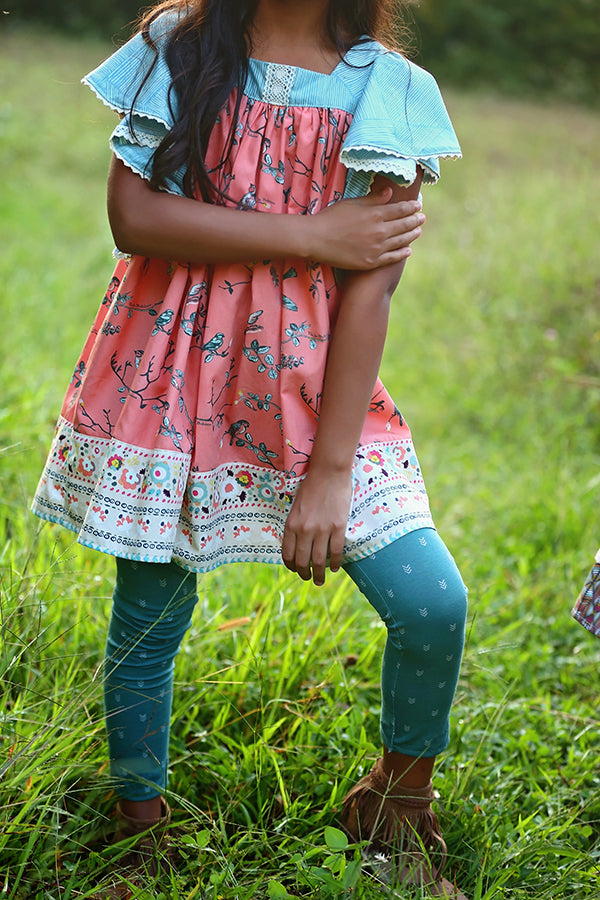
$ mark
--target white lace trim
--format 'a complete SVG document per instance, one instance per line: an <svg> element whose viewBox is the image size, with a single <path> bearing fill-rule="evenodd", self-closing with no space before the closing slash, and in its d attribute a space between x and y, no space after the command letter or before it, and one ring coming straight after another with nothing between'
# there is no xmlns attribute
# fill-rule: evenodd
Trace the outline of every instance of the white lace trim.
<svg viewBox="0 0 600 900"><path fill-rule="evenodd" d="M403 157L393 151L367 145L360 145L347 150L342 150L340 157L344 165L350 169L363 172L377 172L402 176L409 182L413 182L416 176L416 168L417 164L425 169L429 180L434 183L439 180L439 174L427 164L426 158L414 157ZM455 153L442 153L434 155L436 159L442 158L459 159L462 155ZM376 159L357 159L355 153L372 153L376 154Z"/></svg>
<svg viewBox="0 0 600 900"><path fill-rule="evenodd" d="M342 150L340 156L345 165L350 164L353 168L368 171L372 169L373 161L356 160L354 154L359 153L374 153L377 157L377 168L387 171L394 171L393 167L412 162L427 166L425 160L429 157L404 156L391 150L367 145L358 145L346 150ZM462 159L462 154L454 152L436 153L430 158L441 159Z"/></svg>
<svg viewBox="0 0 600 900"><path fill-rule="evenodd" d="M380 158L367 160L356 160L351 152L342 159L347 168L351 168L358 171L373 172L375 167L376 172L386 172L394 174L405 173L411 173L414 177L414 160L405 160L392 157L385 159Z"/></svg>
<svg viewBox="0 0 600 900"><path fill-rule="evenodd" d="M130 143L152 148L157 148L160 144L164 135L151 134L144 130L139 124L134 122L132 135L130 124L127 119L123 119L115 128L112 135L113 138L117 137L121 138Z"/></svg>
<svg viewBox="0 0 600 900"><path fill-rule="evenodd" d="M381 154L402 160L411 160L418 161L428 157L412 156L406 156L391 149L382 148L377 146L360 144L352 147L345 151L349 154L366 151ZM433 158L448 158L457 159L462 158L462 154L457 152L437 152L430 155Z"/></svg>
<svg viewBox="0 0 600 900"><path fill-rule="evenodd" d="M131 110L125 108L121 105L114 103L102 94L87 77L81 78L81 83L88 87L105 106L120 114L126 115ZM145 111L135 110L135 114L139 116L159 123L163 125L168 129L173 126L164 118Z"/></svg>
<svg viewBox="0 0 600 900"><path fill-rule="evenodd" d="M281 64L268 63L262 95L262 99L264 102L280 106L285 106L289 105L289 100L297 69L293 66L289 66Z"/></svg>

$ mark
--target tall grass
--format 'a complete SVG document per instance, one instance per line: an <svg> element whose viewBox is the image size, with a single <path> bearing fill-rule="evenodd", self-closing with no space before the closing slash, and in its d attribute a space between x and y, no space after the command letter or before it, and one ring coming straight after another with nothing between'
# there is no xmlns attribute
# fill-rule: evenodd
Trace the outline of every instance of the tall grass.
<svg viewBox="0 0 600 900"><path fill-rule="evenodd" d="M600 186L595 165L600 122L580 109L495 101L460 94L447 97L465 155L463 163L445 164L442 184L424 194L428 222L396 298L382 375L412 425L439 529L460 563L471 597L468 641L454 715L452 744L438 765L439 808L455 876L468 897L555 900L600 897L598 664L600 644L570 620L569 610L598 544L600 280L598 266ZM65 386L111 270L110 240L103 210L111 115L77 82L110 48L16 32L0 39L1 273L0 526L1 531L0 894L9 898L91 898L112 878L112 860L90 843L109 818L114 802L106 766L98 673L112 589L112 560L74 545L71 535L35 521L27 512ZM346 577L331 577L323 590L311 589L283 570L235 565L204 577L191 633L178 660L169 800L182 827L176 842L182 859L171 883L135 893L140 898L386 897L386 890L369 879L335 827L340 798L378 753L379 663L385 632Z"/></svg>

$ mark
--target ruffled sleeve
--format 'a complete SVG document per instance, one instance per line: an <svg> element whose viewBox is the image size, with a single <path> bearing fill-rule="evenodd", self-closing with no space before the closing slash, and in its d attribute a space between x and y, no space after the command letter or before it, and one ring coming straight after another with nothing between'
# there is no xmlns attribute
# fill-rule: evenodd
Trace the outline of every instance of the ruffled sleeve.
<svg viewBox="0 0 600 900"><path fill-rule="evenodd" d="M171 75L163 53L169 31L175 20L173 14L163 14L151 25L151 35L157 47L158 55L144 40L141 34L136 35L96 68L82 79L105 104L120 114L121 118L110 138L110 146L115 155L140 176L150 179L153 154L173 125L177 114L177 101L174 92L169 93ZM172 193L183 194L183 169L169 176L165 188Z"/></svg>
<svg viewBox="0 0 600 900"><path fill-rule="evenodd" d="M461 149L435 79L431 74L403 57L372 42L371 47L356 48L353 52L352 65L365 67L366 80L355 109L352 121L341 150L340 159L349 171L344 195L354 197L366 194L375 174L384 174L399 185L410 185L415 181L418 165L424 170L424 183L436 183L440 174L439 159L445 157L457 158L461 156Z"/></svg>

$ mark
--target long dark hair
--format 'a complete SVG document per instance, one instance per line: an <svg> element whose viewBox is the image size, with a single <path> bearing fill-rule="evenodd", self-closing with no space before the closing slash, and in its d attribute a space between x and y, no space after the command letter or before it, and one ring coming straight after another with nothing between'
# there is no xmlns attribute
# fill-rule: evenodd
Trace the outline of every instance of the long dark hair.
<svg viewBox="0 0 600 900"><path fill-rule="evenodd" d="M171 91L175 91L178 103L178 114L174 125L155 151L150 184L155 190L165 185L166 177L180 168L185 168L184 192L191 197L197 188L205 201L213 201L220 193L209 176L204 161L210 134L217 117L233 90L237 86L233 123L220 165L224 165L233 144L235 127L248 70L248 56L251 51L249 29L260 0L163 0L146 14L138 25L146 42L156 51L149 27L161 13L172 12L178 17L169 35L166 48L166 60L172 76ZM395 37L398 5L397 0L330 0L326 20L326 36L341 57L366 34L400 50Z"/></svg>

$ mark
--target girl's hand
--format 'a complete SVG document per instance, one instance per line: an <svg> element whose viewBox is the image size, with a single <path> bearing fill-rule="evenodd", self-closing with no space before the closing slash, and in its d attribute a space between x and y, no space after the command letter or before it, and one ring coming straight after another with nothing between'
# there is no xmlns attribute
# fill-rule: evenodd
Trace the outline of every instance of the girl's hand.
<svg viewBox="0 0 600 900"><path fill-rule="evenodd" d="M315 215L303 217L311 231L309 236L310 250L308 255L337 268L356 270L369 270L398 263L410 256L410 244L421 235L421 226L425 220L419 200L413 199L389 202L392 195L392 188L388 186L380 187L376 186L366 197L342 200L327 207Z"/></svg>
<svg viewBox="0 0 600 900"><path fill-rule="evenodd" d="M311 580L311 566L314 585L324 585L328 558L331 571L336 572L341 566L345 533L349 515L352 492L351 470L338 472L316 470L311 473L310 469L299 489L287 519L282 542L282 557L285 565L306 581Z"/></svg>

